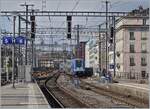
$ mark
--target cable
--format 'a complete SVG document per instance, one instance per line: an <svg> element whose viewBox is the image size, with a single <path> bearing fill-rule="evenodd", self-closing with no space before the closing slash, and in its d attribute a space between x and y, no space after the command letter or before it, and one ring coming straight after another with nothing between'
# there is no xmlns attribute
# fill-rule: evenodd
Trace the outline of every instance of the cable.
<svg viewBox="0 0 150 109"><path fill-rule="evenodd" d="M86 17L86 21L85 26L87 26L88 21L88 17Z"/></svg>
<svg viewBox="0 0 150 109"><path fill-rule="evenodd" d="M125 4L133 2L134 1L127 1L129 0L125 1L120 0L115 2L111 4L110 3L110 8L108 9L112 9L114 6L117 7L117 6L114 5L117 5L121 6L122 4L125 5Z"/></svg>
<svg viewBox="0 0 150 109"><path fill-rule="evenodd" d="M72 11L76 8L80 1L81 0L78 0L72 9ZM64 25L65 21L64 20L60 26L61 27ZM57 31L56 32L56 33L60 31L59 30ZM59 6L60 2L59 3L57 6Z"/></svg>
<svg viewBox="0 0 150 109"><path fill-rule="evenodd" d="M87 26L89 20L87 16L86 18L86 24L83 26ZM103 5L102 3L100 10L102 10L104 6ZM90 27L94 27L99 25L91 25L93 26L88 26ZM94 9L94 10L98 9L96 5ZM99 7L99 3L97 3L98 5ZM101 2L101 1L100 0L100 2ZM92 17L92 19L93 19L93 18Z"/></svg>
<svg viewBox="0 0 150 109"><path fill-rule="evenodd" d="M117 1L113 3L110 2L110 6L109 9L111 9L113 5L117 5L122 1Z"/></svg>
<svg viewBox="0 0 150 109"><path fill-rule="evenodd" d="M76 8L80 1L81 0L78 0L74 6L72 10L72 11Z"/></svg>
<svg viewBox="0 0 150 109"><path fill-rule="evenodd" d="M50 27L52 27L51 22L52 24L52 21L50 16L50 14L48 18L49 18Z"/></svg>
<svg viewBox="0 0 150 109"><path fill-rule="evenodd" d="M80 1L81 0L78 0L72 9L72 11L76 8ZM60 26L61 27L64 25L65 21L64 20ZM60 30L56 31L59 32L59 31Z"/></svg>
<svg viewBox="0 0 150 109"><path fill-rule="evenodd" d="M58 3L56 10L58 11L59 7L61 3L61 0L59 0Z"/></svg>

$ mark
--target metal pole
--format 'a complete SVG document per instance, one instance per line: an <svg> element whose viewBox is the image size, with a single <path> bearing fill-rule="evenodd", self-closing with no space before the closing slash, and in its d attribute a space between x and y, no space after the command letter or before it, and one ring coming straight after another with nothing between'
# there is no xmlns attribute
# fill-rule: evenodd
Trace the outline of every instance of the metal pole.
<svg viewBox="0 0 150 109"><path fill-rule="evenodd" d="M32 70L34 66L34 39L32 39ZM32 10L32 15L34 15L34 10ZM35 33L34 32L34 34L35 34Z"/></svg>
<svg viewBox="0 0 150 109"><path fill-rule="evenodd" d="M1 78L2 70L1 61L2 63L1 56L1 51L2 53L1 48L1 39L0 41L0 88L1 86ZM2 36L1 31L1 25L0 28L0 40L1 38L1 34ZM1 92L0 90L0 94L1 96ZM1 102L1 98L0 96L0 100ZM0 11L1 13L1 8ZM1 22L1 18L0 20Z"/></svg>
<svg viewBox="0 0 150 109"><path fill-rule="evenodd" d="M110 2L106 1L105 4L106 2L106 72L108 72L108 42L107 44L108 40L108 3Z"/></svg>
<svg viewBox="0 0 150 109"><path fill-rule="evenodd" d="M34 66L34 42L32 38L32 69Z"/></svg>
<svg viewBox="0 0 150 109"><path fill-rule="evenodd" d="M37 57L36 53L36 49L34 45L34 53L35 51L34 56L34 66L37 67L37 66L36 58L37 60L36 56Z"/></svg>
<svg viewBox="0 0 150 109"><path fill-rule="evenodd" d="M28 7L31 6L35 6L31 4L26 4L26 1L25 4L21 4L21 6L25 6L26 8L26 37L25 50L25 65L29 64L28 63L28 59L27 61L28 57L27 59L28 55L27 53L28 43ZM24 72L24 78L26 81L25 70ZM26 67L25 68L26 70Z"/></svg>
<svg viewBox="0 0 150 109"><path fill-rule="evenodd" d="M19 21L18 26L18 34L20 37L21 33L21 20L19 15L18 18L18 23ZM19 43L19 65L21 65L21 48Z"/></svg>
<svg viewBox="0 0 150 109"><path fill-rule="evenodd" d="M113 47L114 59L113 62L114 60L114 78L116 75L116 52L115 54L116 48L116 44L115 31L115 16L112 17L112 18L114 30L113 37L113 43L114 49Z"/></svg>
<svg viewBox="0 0 150 109"><path fill-rule="evenodd" d="M73 58L72 55L72 40L70 38L70 47L71 59Z"/></svg>
<svg viewBox="0 0 150 109"><path fill-rule="evenodd" d="M27 65L27 53L28 41L28 23L26 22L26 36L27 40L26 38L26 43L25 56L25 65ZM28 5L24 5L26 6L26 21L29 21L28 20Z"/></svg>
<svg viewBox="0 0 150 109"><path fill-rule="evenodd" d="M77 25L77 58L79 58L79 25Z"/></svg>
<svg viewBox="0 0 150 109"><path fill-rule="evenodd" d="M18 73L21 73L21 67L20 67L21 66L21 50L20 49L22 49L20 48L20 44L19 44L19 56L18 56L18 64L19 64L19 67L18 67ZM20 16L18 16L18 36L20 36L21 35L21 19L20 19ZM19 74L18 74L18 77L19 77ZM18 79L20 79L18 78Z"/></svg>
<svg viewBox="0 0 150 109"><path fill-rule="evenodd" d="M5 67L6 77L6 81L10 80L9 79L9 74L7 66L8 61L7 48L8 47L4 47L5 55L5 61L6 59L5 63Z"/></svg>
<svg viewBox="0 0 150 109"><path fill-rule="evenodd" d="M12 56L12 80L13 88L15 88L15 77L14 79L15 75L15 24L16 16L13 16L13 43Z"/></svg>
<svg viewBox="0 0 150 109"><path fill-rule="evenodd" d="M28 57L27 59L27 54L28 40L28 36L27 38L28 34L28 22L29 24L28 19L28 7L31 6L35 6L32 4L26 4L26 1L25 4L21 4L21 6L25 6L26 10L26 43L25 56L25 65L29 64L28 63L27 61ZM22 19L23 19L23 18L22 17Z"/></svg>
<svg viewBox="0 0 150 109"><path fill-rule="evenodd" d="M65 62L65 44L63 39L63 66Z"/></svg>
<svg viewBox="0 0 150 109"><path fill-rule="evenodd" d="M54 49L53 40L53 35L52 37L52 47L51 56L53 59L53 53Z"/></svg>
<svg viewBox="0 0 150 109"><path fill-rule="evenodd" d="M99 72L100 70L99 75L100 78L100 72L102 71L101 58L101 33L100 32L101 26L99 24Z"/></svg>

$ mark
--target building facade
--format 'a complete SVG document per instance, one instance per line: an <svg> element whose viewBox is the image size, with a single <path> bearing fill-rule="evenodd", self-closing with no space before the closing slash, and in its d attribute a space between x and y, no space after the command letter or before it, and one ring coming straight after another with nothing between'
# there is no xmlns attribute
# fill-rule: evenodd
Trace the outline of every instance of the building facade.
<svg viewBox="0 0 150 109"><path fill-rule="evenodd" d="M91 39L86 43L86 45L85 49L86 47L85 51L86 55L84 56L86 57L85 60L85 66L88 67L92 67L93 68L93 72L95 76L100 74L98 73L99 69L99 52L98 39L95 37Z"/></svg>
<svg viewBox="0 0 150 109"><path fill-rule="evenodd" d="M150 49L149 42L150 44L149 29L149 16L148 18L149 9L145 9L145 10L141 7L140 6L139 10L134 10L130 13L129 17L124 17L119 19L116 24L116 73L117 75L115 76L131 79L149 78L148 77L149 72L150 70L150 59L149 61L150 53L149 55L150 50L148 49Z"/></svg>
<svg viewBox="0 0 150 109"><path fill-rule="evenodd" d="M86 42L80 42L79 45L80 46L76 48L76 58L81 58L85 60L85 48Z"/></svg>
<svg viewBox="0 0 150 109"><path fill-rule="evenodd" d="M89 60L89 47L88 42L85 46L85 67L90 67Z"/></svg>

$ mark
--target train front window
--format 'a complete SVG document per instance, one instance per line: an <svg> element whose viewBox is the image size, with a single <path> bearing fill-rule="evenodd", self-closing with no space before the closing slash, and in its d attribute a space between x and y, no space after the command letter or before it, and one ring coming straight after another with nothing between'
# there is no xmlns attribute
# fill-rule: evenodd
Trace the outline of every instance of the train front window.
<svg viewBox="0 0 150 109"><path fill-rule="evenodd" d="M76 60L76 65L77 67L81 67L82 65L82 61L80 60Z"/></svg>

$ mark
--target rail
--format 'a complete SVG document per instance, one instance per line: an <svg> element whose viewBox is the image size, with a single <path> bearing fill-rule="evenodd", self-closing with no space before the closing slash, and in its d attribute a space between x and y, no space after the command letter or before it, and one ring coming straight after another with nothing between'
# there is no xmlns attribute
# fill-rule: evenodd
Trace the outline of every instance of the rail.
<svg viewBox="0 0 150 109"><path fill-rule="evenodd" d="M55 76L57 74L54 74L54 75L50 77L45 81L44 86L44 87L49 94L50 94L57 104L58 107L61 108L65 108L65 107L55 96L47 87L46 84L49 80Z"/></svg>

